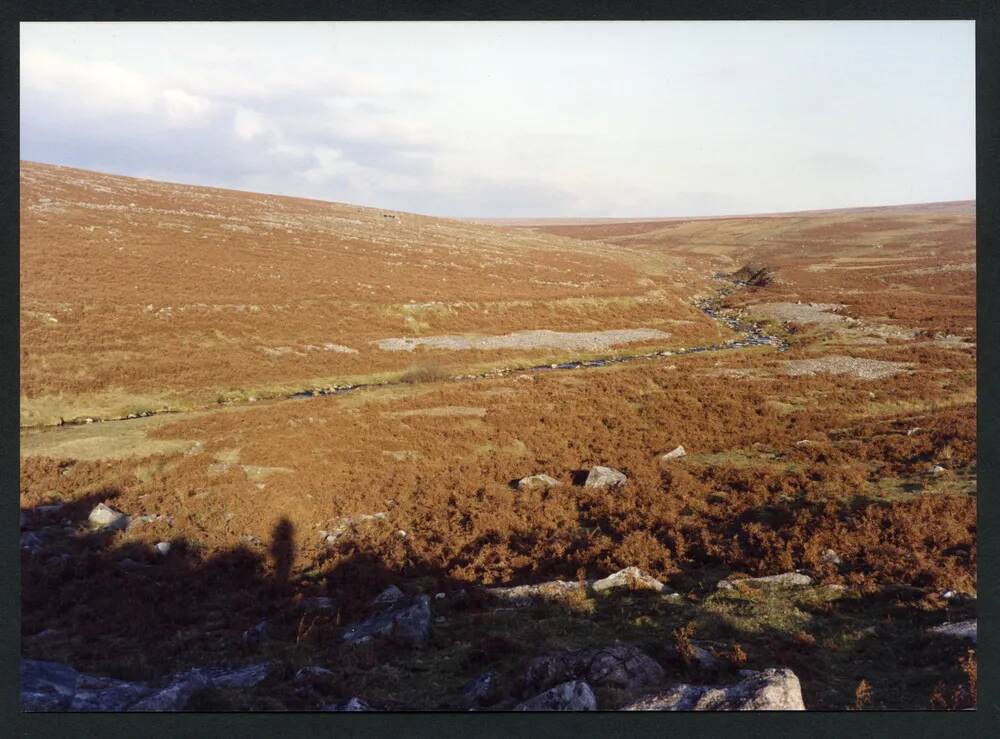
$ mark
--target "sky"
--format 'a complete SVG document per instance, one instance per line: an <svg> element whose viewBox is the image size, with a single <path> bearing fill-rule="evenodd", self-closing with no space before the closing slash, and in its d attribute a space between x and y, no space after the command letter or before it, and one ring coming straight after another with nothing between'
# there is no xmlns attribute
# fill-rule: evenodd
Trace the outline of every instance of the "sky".
<svg viewBox="0 0 1000 739"><path fill-rule="evenodd" d="M974 22L964 21L792 22L646 22L21 23L20 30L20 158L153 179L321 199L450 217L580 217L699 216L975 199L975 103Z"/></svg>

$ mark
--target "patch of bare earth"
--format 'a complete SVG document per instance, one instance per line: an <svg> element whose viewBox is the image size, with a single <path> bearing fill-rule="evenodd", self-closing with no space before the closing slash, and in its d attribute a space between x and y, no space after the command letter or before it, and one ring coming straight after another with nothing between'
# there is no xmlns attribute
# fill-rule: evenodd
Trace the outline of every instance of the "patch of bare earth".
<svg viewBox="0 0 1000 739"><path fill-rule="evenodd" d="M873 380L889 377L904 371L912 367L912 363L887 361L838 355L833 355L812 359L788 360L781 363L784 374L793 376L823 373L836 374L848 374L860 379Z"/></svg>

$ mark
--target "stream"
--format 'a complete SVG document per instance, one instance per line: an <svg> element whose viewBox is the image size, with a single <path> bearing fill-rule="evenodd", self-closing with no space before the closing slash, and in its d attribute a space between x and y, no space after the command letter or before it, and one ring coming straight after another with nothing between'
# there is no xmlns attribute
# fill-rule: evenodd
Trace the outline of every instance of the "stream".
<svg viewBox="0 0 1000 739"><path fill-rule="evenodd" d="M787 350L788 344L783 339L765 333L758 324L740 319L721 307L723 298L746 286L738 281L716 277L727 282L710 297L696 300L694 305L711 319L722 323L732 330L741 334L740 338L725 342L668 350L615 356L585 360L569 360L560 363L504 367L477 374L455 376L449 379L454 382L503 377L512 374L523 374L556 370L571 370L591 368L705 352L739 349L760 346L773 346L780 352ZM279 402L285 400L299 400L332 395L339 395L368 388L382 388L406 384L402 379L376 383L368 383L301 390L284 396L262 399L262 402ZM65 420L62 425L75 425L125 421L157 415L186 412L166 409L158 411L148 411L124 417L102 419L92 418ZM239 401L220 405L249 405L252 401ZM207 406L199 410L206 410L217 406ZM38 427L21 427L25 429Z"/></svg>

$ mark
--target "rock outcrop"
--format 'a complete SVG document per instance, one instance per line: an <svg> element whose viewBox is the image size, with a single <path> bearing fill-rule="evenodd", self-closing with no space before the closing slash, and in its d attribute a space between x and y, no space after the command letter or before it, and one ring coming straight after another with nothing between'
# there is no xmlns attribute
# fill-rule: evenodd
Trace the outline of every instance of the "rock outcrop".
<svg viewBox="0 0 1000 739"><path fill-rule="evenodd" d="M625 706L620 710L673 711L752 711L757 710L780 711L805 710L799 680L790 669L769 669L761 672L744 670L739 673L743 680L733 685L721 686L678 684L667 690L648 695Z"/></svg>
<svg viewBox="0 0 1000 739"><path fill-rule="evenodd" d="M60 663L29 660L21 660L21 702L24 711L177 711L184 710L193 694L203 688L235 689L252 687L267 679L270 667L264 663L239 668L219 667L194 668L169 676L157 684L124 681L84 674Z"/></svg>
<svg viewBox="0 0 1000 739"><path fill-rule="evenodd" d="M576 650L555 655L536 658L528 666L524 681L526 691L540 691L561 683L574 680L584 680L595 686L605 686L631 690L651 686L663 679L664 671L655 661L634 647L622 645Z"/></svg>
<svg viewBox="0 0 1000 739"><path fill-rule="evenodd" d="M780 586L783 587L796 586L800 587L812 584L812 578L802 573L796 572L788 572L774 575L755 578L750 578L735 580L725 579L720 581L717 585L717 589L731 589L735 587L735 583L739 582L750 585Z"/></svg>

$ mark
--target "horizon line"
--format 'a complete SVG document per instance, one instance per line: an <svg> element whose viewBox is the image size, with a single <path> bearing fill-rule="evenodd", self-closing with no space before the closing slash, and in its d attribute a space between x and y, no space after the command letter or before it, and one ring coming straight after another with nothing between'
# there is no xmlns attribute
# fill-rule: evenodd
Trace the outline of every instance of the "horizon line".
<svg viewBox="0 0 1000 739"><path fill-rule="evenodd" d="M161 180L116 172L88 169L71 165L23 159L19 159L19 170L22 164L34 164L143 181L251 194L272 197L278 197L374 209L398 213L489 225L527 225L531 223L551 226L597 224L658 222L769 217L816 214L850 210L868 210L925 206L976 204L977 198L953 200L856 205L781 211L767 211L688 216L683 215L671 216L454 216L402 210L373 205L326 199L317 197L268 192L169 180Z"/></svg>

